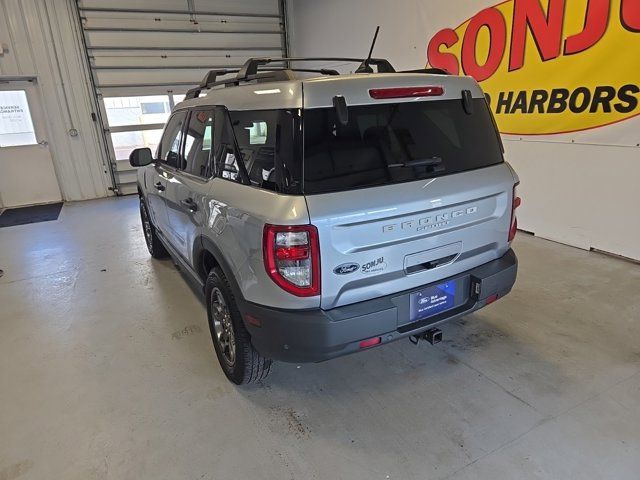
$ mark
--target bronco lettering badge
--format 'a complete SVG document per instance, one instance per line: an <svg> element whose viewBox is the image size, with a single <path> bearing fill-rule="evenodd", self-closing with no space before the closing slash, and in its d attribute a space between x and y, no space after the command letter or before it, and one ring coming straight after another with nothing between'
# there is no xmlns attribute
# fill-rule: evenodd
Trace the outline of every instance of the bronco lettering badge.
<svg viewBox="0 0 640 480"><path fill-rule="evenodd" d="M467 208L416 219L405 221L401 223L384 225L382 228L383 233L388 233L400 231L417 231L417 232L444 227L450 224L452 220L462 217L475 214L478 212L478 207L475 206Z"/></svg>
<svg viewBox="0 0 640 480"><path fill-rule="evenodd" d="M346 263L348 264L343 264L338 266L333 270L336 275L345 275L353 273L359 270L360 269L360 265L356 263Z"/></svg>

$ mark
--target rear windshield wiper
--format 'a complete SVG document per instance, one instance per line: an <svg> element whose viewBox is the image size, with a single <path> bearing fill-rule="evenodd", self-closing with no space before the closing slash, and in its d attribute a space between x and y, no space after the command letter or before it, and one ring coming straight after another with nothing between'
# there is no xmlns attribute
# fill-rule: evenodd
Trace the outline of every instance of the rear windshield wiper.
<svg viewBox="0 0 640 480"><path fill-rule="evenodd" d="M441 157L430 157L432 158L419 159L411 160L403 163L393 164L388 165L389 168L400 168L423 167L433 167L441 165L443 161Z"/></svg>

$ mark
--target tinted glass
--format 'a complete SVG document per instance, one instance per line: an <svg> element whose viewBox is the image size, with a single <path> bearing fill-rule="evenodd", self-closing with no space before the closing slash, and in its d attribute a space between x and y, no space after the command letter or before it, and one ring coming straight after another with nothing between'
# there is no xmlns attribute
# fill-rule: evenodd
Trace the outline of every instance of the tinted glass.
<svg viewBox="0 0 640 480"><path fill-rule="evenodd" d="M251 111L233 112L229 114L234 136L239 149L238 155L242 160L252 186L287 193L300 193L300 142L296 127L299 123L299 116L297 111L287 110L264 110L262 111ZM239 168L235 152L229 148L224 152L221 163L229 165L228 172L223 169L222 178L239 181L239 175L232 170Z"/></svg>
<svg viewBox="0 0 640 480"><path fill-rule="evenodd" d="M220 129L220 143L216 149L216 163L218 166L219 176L228 180L242 183L242 178L240 172L240 166L238 162L238 158L239 154L235 148L236 141L229 114L224 108L220 108L217 113L218 128Z"/></svg>
<svg viewBox="0 0 640 480"><path fill-rule="evenodd" d="M186 116L186 112L182 111L173 115L169 120L166 126L160 143L158 147L157 159L173 167L178 168L184 164L184 160L180 152L180 146L182 138L182 131Z"/></svg>
<svg viewBox="0 0 640 480"><path fill-rule="evenodd" d="M501 148L485 99L474 99L472 113L466 113L461 100L453 100L358 106L349 107L349 121L346 126L339 123L334 108L304 110L304 193L321 193L392 184L436 177L493 165L503 161Z"/></svg>
<svg viewBox="0 0 640 480"><path fill-rule="evenodd" d="M214 112L212 108L208 110L196 110L192 111L186 133L185 142L184 155L185 159L184 170L200 177L207 178L211 176L210 165L209 159L212 146L212 137Z"/></svg>

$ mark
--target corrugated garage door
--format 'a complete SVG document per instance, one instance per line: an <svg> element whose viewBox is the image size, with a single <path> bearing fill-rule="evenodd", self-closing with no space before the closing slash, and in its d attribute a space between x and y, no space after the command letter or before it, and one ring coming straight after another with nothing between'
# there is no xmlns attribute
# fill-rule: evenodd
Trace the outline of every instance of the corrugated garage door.
<svg viewBox="0 0 640 480"><path fill-rule="evenodd" d="M102 110L100 116L104 126L106 139L110 149L113 178L117 193L122 194L136 193L136 171L129 166L128 157L131 149L147 146L155 151L164 124L173 106L182 99L187 90L200 82L209 69L239 67L247 58L259 56L284 57L287 49L284 0L110 0L78 0L77 5L98 102Z"/></svg>

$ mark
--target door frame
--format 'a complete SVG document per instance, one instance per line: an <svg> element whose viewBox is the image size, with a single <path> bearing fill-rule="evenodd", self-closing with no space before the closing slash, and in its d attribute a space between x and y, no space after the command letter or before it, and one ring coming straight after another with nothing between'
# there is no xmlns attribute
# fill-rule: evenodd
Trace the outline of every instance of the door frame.
<svg viewBox="0 0 640 480"><path fill-rule="evenodd" d="M4 76L0 75L0 85L10 84L14 82L30 83L36 92L38 97L38 108L42 115L42 122L33 122L33 106L27 90L18 86L18 90L22 89L25 90L30 113L34 127L34 132L36 135L36 140L41 141L43 136L51 159L55 177L60 194L60 201L65 202L65 196L64 191L60 176L59 169L56 158L54 145L51 141L51 130L49 122L49 117L44 99L45 96L37 75L23 75L19 76L13 75ZM0 209L4 209L4 202L0 195ZM56 203L54 202L45 202L48 203Z"/></svg>

